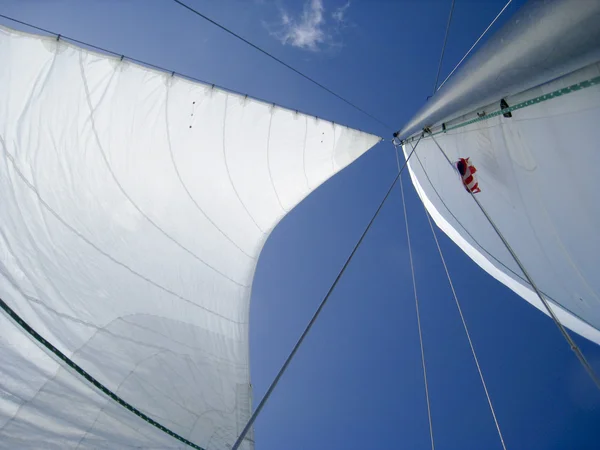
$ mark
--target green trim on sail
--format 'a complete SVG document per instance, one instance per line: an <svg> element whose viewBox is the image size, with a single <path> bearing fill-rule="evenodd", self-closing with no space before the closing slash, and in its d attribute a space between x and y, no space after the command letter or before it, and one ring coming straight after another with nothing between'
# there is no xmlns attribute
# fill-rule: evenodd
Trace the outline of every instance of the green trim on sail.
<svg viewBox="0 0 600 450"><path fill-rule="evenodd" d="M157 422L124 400L97 380L77 364L44 338L28 324L11 308L0 298L0 307L24 330L38 342L64 362L72 369L103 393L123 407L136 415L146 422L190 447L199 450L206 450Z"/></svg>
<svg viewBox="0 0 600 450"><path fill-rule="evenodd" d="M591 87L600 83L600 76L598 76L554 91L522 102L510 107L503 109L451 126L445 128L424 137L434 136L479 122L520 109L533 105L538 104L551 99L574 92ZM415 140L415 136L414 136L404 141L405 142L412 142Z"/></svg>

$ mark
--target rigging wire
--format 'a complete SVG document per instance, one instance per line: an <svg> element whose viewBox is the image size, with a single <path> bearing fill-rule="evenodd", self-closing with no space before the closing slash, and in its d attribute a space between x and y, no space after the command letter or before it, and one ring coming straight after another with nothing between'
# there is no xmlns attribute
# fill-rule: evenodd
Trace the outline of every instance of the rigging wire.
<svg viewBox="0 0 600 450"><path fill-rule="evenodd" d="M330 297L347 268L374 222L399 179L408 162L416 149L420 141L418 141L397 174L383 199L348 257L333 282L325 296L288 356L264 395L231 449L232 450L237 450L260 413L300 347L325 306Z"/></svg>
<svg viewBox="0 0 600 450"><path fill-rule="evenodd" d="M508 242L496 225L483 206L472 192L468 191L473 199L492 227L512 257L535 292L550 316L586 371L596 385L600 390L600 380L578 346L571 337L558 318L548 302L541 292ZM435 138L429 131L431 137L442 154L448 163L452 166L454 166Z"/></svg>
<svg viewBox="0 0 600 450"><path fill-rule="evenodd" d="M440 89L448 80L454 73L471 52L494 24L507 8L511 4L512 0L508 0L508 1L502 9L475 42L467 52L450 73L439 86L434 92ZM439 68L438 70L438 77L439 75ZM441 59L440 61L440 67L441 65Z"/></svg>
<svg viewBox="0 0 600 450"><path fill-rule="evenodd" d="M431 444L431 449L435 450L433 432L429 391L427 377L422 331L418 298L416 284L415 272L414 268L410 235L409 228L403 185L401 177L400 178L400 187L407 239L412 280L415 303L417 321L423 373L426 398L428 417L429 429ZM395 146L395 152L398 169L400 174L400 165L398 155L397 146ZM415 151L416 146L412 149L411 154Z"/></svg>
<svg viewBox="0 0 600 450"><path fill-rule="evenodd" d="M447 41L455 4L455 0L452 0L451 8L449 14L442 49L439 61L437 73L434 86L433 95L437 90L437 86L441 69Z"/></svg>
<svg viewBox="0 0 600 450"><path fill-rule="evenodd" d="M501 444L503 449L506 450L506 446L503 437L491 399L476 353L462 310L461 306L450 275L445 259L429 214L424 204L425 213L441 259L456 304L469 344L480 378L495 424Z"/></svg>
<svg viewBox="0 0 600 450"><path fill-rule="evenodd" d="M229 34L240 40L251 47L304 78L355 109L371 118L388 129L393 131L393 128L367 111L353 103L316 80L297 69L260 47L238 34L221 24L183 2L179 0L171 0L174 2L203 19L209 22Z"/></svg>

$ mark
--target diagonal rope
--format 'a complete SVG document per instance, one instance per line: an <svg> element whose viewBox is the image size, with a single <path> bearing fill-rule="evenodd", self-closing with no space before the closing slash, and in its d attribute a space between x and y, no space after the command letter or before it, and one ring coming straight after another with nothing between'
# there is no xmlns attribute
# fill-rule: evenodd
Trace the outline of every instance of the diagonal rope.
<svg viewBox="0 0 600 450"><path fill-rule="evenodd" d="M450 11L447 23L442 49L439 61L437 73L435 81L433 93L437 92L437 86L439 79L441 69L447 41L455 4L455 0L452 0L451 8Z"/></svg>
<svg viewBox="0 0 600 450"><path fill-rule="evenodd" d="M471 52L494 24L507 8L513 0L509 0L506 4L480 36L467 52L450 73L439 86L435 91L439 90L447 81L454 73ZM439 75L439 69L438 71L438 77ZM440 65L441 67L441 60Z"/></svg>
<svg viewBox="0 0 600 450"><path fill-rule="evenodd" d="M179 0L171 0L196 15L212 24L243 42L263 54L312 83L324 90L330 94L374 120L388 129L393 129L390 126L370 113L343 97L321 83L297 69L260 47L221 24L183 2Z"/></svg>
<svg viewBox="0 0 600 450"><path fill-rule="evenodd" d="M42 336L18 315L4 300L0 298L0 309L17 324L38 344L50 352L64 363L71 369L102 393L149 424L186 445L197 450L205 450L205 449L185 438L181 435L164 426L160 423L154 420L142 411L125 400L95 378L94 377Z"/></svg>
<svg viewBox="0 0 600 450"><path fill-rule="evenodd" d="M434 450L434 440L432 424L430 401L425 359L423 340L417 291L410 235L405 199L403 185L401 177L400 178L400 188L404 215L409 254L415 304L419 337L421 356L426 398L427 406L429 429L431 444L431 449ZM397 146L395 152L399 175L401 175L400 165L398 155ZM416 146L412 147L411 155L415 152Z"/></svg>
<svg viewBox="0 0 600 450"><path fill-rule="evenodd" d="M420 142L418 141L409 155L404 164L399 170L387 192L353 249L335 279L319 306L282 366L263 397L234 444L230 450L238 450L245 437L263 408L300 347L332 294L345 271L364 239L399 179L409 160Z"/></svg>
<svg viewBox="0 0 600 450"><path fill-rule="evenodd" d="M481 381L495 424L501 444L504 450L506 450L506 447L491 399L484 378L468 328L453 283L440 245L428 211L424 206L426 216L436 244L437 248L447 276L448 281L452 291L453 295L469 344Z"/></svg>
<svg viewBox="0 0 600 450"><path fill-rule="evenodd" d="M527 280L530 285L533 289L557 327L575 354L586 371L600 390L600 380L580 349L571 337L558 318L548 302L541 292L508 242L496 225L483 206L472 192L468 191L475 202L507 249ZM442 154L449 164L453 167L452 163L430 131L429 132L431 137Z"/></svg>

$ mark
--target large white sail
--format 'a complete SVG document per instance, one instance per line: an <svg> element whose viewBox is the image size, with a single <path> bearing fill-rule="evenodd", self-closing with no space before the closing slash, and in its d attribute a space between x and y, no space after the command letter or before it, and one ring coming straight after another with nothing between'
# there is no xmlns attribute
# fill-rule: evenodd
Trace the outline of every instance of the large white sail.
<svg viewBox="0 0 600 450"><path fill-rule="evenodd" d="M480 193L475 194L518 256L536 284L549 300L562 323L574 331L600 344L600 241L597 237L600 226L600 204L595 186L600 170L600 159L597 142L597 125L600 121L600 84L513 112L513 118L505 118L501 115L438 135L434 137L452 162L467 156L477 169ZM464 187L458 171L450 165L431 138L421 140L409 164L411 176L419 194L437 224L472 258L484 269L542 311L547 311L494 230ZM511 104L546 94L600 75L600 66L593 66L514 97ZM411 143L403 147L407 156L411 149ZM496 110L499 105L489 105L488 111ZM465 116L456 121L471 119Z"/></svg>
<svg viewBox="0 0 600 450"><path fill-rule="evenodd" d="M438 225L481 267L542 311L547 310L498 235L464 186L454 163L468 157L477 170L480 192L475 195L516 254L563 324L600 345L600 239L600 203L597 197L597 180L600 170L597 130L600 118L600 3L583 0L532 0L508 22L431 100L398 135L404 139L426 126L436 134L433 139L426 132L409 164L412 180L421 198ZM500 110L502 106L520 106L509 118L500 114L487 118L483 116ZM407 157L417 139L403 145ZM434 138L449 159L439 150Z"/></svg>
<svg viewBox="0 0 600 450"><path fill-rule="evenodd" d="M381 140L375 136L81 48L51 37L40 37L2 28L0 32L0 187L0 297L5 305L0 317L0 448L14 449L117 448L182 448L187 445L168 434L176 434L205 449L228 449L248 419L252 407L248 359L248 309L253 276L262 245L279 220L313 190ZM80 370L59 358L62 353L92 378L83 377ZM113 397L98 389L94 381L109 389ZM252 448L251 434L241 448ZM162 432L147 417L166 427ZM41 335L37 340L27 327Z"/></svg>

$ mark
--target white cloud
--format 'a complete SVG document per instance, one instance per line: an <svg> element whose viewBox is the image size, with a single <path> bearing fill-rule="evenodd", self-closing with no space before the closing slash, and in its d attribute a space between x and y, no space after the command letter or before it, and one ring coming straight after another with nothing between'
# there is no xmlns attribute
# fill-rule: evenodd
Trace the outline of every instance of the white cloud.
<svg viewBox="0 0 600 450"><path fill-rule="evenodd" d="M350 5L350 1L349 1L344 5L342 6L337 8L331 15L335 22L341 23L345 22L345 16L346 12Z"/></svg>
<svg viewBox="0 0 600 450"><path fill-rule="evenodd" d="M335 35L339 33L339 27L345 20L345 14L350 5L349 0L344 6L337 8L331 15L335 26L329 26L326 21L325 8L322 0L307 0L299 17L295 18L286 11L282 9L279 25L279 31L271 33L285 45L291 45L295 47L315 52L319 51L325 48L329 48L340 45L335 40Z"/></svg>

